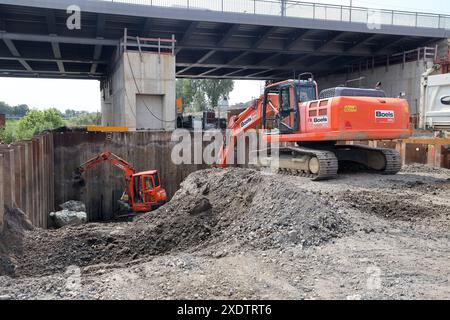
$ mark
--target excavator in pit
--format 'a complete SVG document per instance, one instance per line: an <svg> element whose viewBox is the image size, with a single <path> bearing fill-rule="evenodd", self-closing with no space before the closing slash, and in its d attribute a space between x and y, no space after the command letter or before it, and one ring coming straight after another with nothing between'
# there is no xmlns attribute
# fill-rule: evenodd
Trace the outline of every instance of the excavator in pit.
<svg viewBox="0 0 450 320"><path fill-rule="evenodd" d="M276 167L279 172L309 177L313 180L324 180L336 177L339 169L354 170L363 168L384 174L396 174L402 169L402 158L396 150L370 147L362 145L345 144L349 141L390 140L408 138L411 134L409 108L407 101L401 98L388 98L382 90L339 87L323 90L319 97L318 86L311 73L304 73L294 80L288 80L267 85L262 96L254 101L252 105L240 114L230 118L228 125L228 133L218 155L218 167L226 167L233 162L238 137L251 130L257 130L263 134L264 141L268 143L277 141L279 146L276 150L268 148L268 156L258 158L257 167L272 167L276 160Z"/></svg>
<svg viewBox="0 0 450 320"><path fill-rule="evenodd" d="M123 171L126 185L120 202L126 209L137 213L142 212L149 212L158 208L167 202L167 195L165 189L162 188L158 171L154 170L142 172L138 172L126 161L113 153L106 151L88 160L77 168L73 174L73 182L75 187L82 187L86 184L82 174L104 162L109 162L116 167Z"/></svg>

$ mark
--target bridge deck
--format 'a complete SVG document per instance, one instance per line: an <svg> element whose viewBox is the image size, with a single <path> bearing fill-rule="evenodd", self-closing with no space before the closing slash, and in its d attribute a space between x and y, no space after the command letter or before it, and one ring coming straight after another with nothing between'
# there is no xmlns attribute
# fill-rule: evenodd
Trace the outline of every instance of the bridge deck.
<svg viewBox="0 0 450 320"><path fill-rule="evenodd" d="M304 71L325 74L344 71L348 66L360 62L366 65L368 60L432 44L450 36L450 17L442 15L353 8L343 6L317 5L287 1L282 5L280 1L264 0L115 0L48 0L44 1L24 0L0 0L0 76L88 78L97 79L104 77L111 65L112 58L125 29L133 36L170 38L173 34L177 40L177 76L246 79L282 79ZM81 9L82 22L80 30L69 30L66 25L68 16L66 9L75 2Z"/></svg>

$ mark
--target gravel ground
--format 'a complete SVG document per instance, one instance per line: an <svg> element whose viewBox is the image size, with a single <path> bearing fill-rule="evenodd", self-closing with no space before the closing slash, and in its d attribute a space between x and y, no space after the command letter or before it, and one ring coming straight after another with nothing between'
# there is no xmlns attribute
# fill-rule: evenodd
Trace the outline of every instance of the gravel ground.
<svg viewBox="0 0 450 320"><path fill-rule="evenodd" d="M154 212L127 223L90 224L82 227L71 227L58 230L33 230L25 232L21 245L10 256L15 268L8 268L8 275L0 276L0 299L291 299L450 299L450 248L450 170L408 166L397 176L384 176L365 173L346 174L327 182L313 182L305 178L275 175L245 169L207 170L190 175L170 203Z"/></svg>

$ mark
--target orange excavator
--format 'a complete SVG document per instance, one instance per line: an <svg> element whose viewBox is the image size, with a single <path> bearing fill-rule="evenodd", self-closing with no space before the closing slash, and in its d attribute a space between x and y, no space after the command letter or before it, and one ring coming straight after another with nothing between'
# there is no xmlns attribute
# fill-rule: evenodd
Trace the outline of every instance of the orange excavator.
<svg viewBox="0 0 450 320"><path fill-rule="evenodd" d="M154 170L136 173L135 169L125 160L110 152L104 152L87 161L78 167L74 173L74 183L80 186L83 186L85 182L81 175L93 167L94 167L107 161L111 162L112 165L124 171L126 186L121 201L123 203L130 209L135 212L149 212L158 208L167 202L167 195L165 189L162 188L158 171Z"/></svg>
<svg viewBox="0 0 450 320"><path fill-rule="evenodd" d="M305 73L295 80L288 80L267 85L263 95L254 101L252 105L240 114L231 118L228 125L228 134L218 156L218 165L223 168L234 162L237 139L250 130L255 129L262 133L265 142L278 141L279 148L268 148L268 156L258 158L257 167L273 167L276 160L276 166L280 172L310 177L314 180L322 180L336 177L339 168L355 169L361 167L385 174L395 174L401 170L402 162L400 154L395 150L356 145L344 144L349 141L406 139L411 135L409 119L409 107L406 100L399 98L387 98L383 90L340 87L323 90L319 96L317 84L310 73Z"/></svg>

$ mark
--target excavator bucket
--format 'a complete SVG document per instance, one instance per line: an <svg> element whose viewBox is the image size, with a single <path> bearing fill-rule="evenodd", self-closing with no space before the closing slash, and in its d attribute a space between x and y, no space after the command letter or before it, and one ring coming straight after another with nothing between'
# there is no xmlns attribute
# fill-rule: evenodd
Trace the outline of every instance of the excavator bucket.
<svg viewBox="0 0 450 320"><path fill-rule="evenodd" d="M79 171L75 171L72 173L72 177L73 185L75 188L80 188L85 186L86 184L85 180L84 179Z"/></svg>

